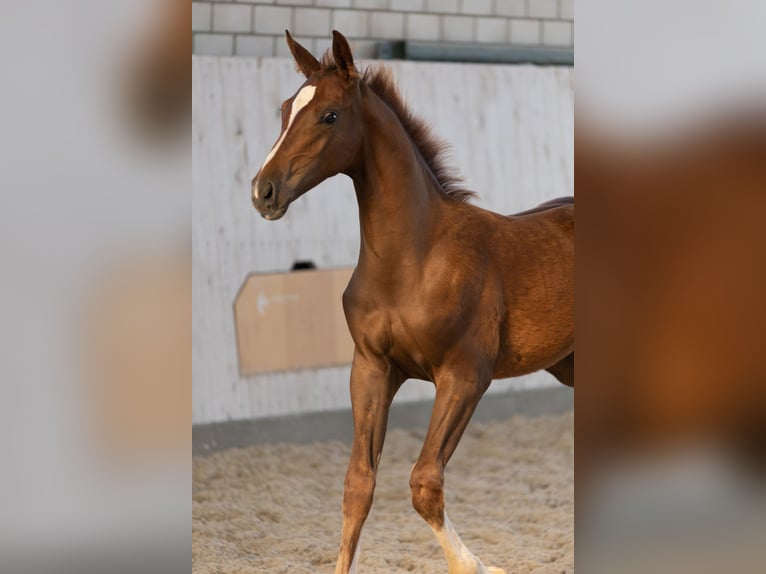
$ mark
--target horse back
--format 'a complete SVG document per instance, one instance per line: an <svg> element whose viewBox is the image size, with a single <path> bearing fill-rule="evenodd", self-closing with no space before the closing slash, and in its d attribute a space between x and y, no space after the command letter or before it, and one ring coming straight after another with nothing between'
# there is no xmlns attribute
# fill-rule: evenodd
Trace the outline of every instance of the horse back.
<svg viewBox="0 0 766 574"><path fill-rule="evenodd" d="M566 205L574 205L574 196L564 196L547 201L533 208L513 214L511 216L521 216L533 214L549 210L558 207Z"/></svg>

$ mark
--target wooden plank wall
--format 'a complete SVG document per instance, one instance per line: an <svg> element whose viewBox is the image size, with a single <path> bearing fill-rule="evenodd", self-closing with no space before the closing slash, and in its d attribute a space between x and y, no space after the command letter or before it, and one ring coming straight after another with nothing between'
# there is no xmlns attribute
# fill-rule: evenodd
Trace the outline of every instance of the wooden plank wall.
<svg viewBox="0 0 766 574"><path fill-rule="evenodd" d="M281 102L296 91L302 82L289 59L192 57L193 77L193 423L202 423L280 415L348 407L348 367L333 368L239 377L232 307L236 293L249 272L287 271L295 260L313 260L319 268L353 266L357 259L359 235L356 203L351 182L342 175L330 179L292 205L285 219L270 223L258 217L250 202L250 182L279 134ZM526 209L550 198L573 193L573 73L572 68L435 63L389 62L411 107L430 122L437 134L452 143L455 162L471 188L479 192L478 205L504 213ZM413 381L404 386L396 400L417 400L434 396L430 383ZM519 380L496 382L492 390L552 384L548 374L536 374Z"/></svg>

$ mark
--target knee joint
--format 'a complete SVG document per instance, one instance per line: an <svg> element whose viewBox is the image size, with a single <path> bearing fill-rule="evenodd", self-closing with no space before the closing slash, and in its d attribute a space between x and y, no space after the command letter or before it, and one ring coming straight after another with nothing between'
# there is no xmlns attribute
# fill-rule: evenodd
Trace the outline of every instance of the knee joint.
<svg viewBox="0 0 766 574"><path fill-rule="evenodd" d="M443 496L443 487L444 481L442 471L436 467L420 468L415 467L410 477L410 484L413 506L420 516L433 525L440 525L443 520L443 509L444 505Z"/></svg>

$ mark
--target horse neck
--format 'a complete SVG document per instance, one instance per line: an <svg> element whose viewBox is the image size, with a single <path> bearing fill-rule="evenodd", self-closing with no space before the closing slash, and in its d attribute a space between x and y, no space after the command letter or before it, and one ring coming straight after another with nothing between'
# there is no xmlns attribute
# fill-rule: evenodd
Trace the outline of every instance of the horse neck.
<svg viewBox="0 0 766 574"><path fill-rule="evenodd" d="M370 254L375 261L421 262L429 249L445 205L445 196L429 167L392 110L371 90L365 87L362 92L363 112L366 133L358 161L349 174L353 180L358 201L361 231L360 261Z"/></svg>

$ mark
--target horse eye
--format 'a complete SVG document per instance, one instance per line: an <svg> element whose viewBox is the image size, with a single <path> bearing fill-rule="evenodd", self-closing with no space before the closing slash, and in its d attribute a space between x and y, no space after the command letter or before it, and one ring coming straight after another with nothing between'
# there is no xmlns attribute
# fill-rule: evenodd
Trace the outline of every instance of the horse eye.
<svg viewBox="0 0 766 574"><path fill-rule="evenodd" d="M323 115L322 119L322 123L330 124L334 123L337 118L337 114L334 112L327 112Z"/></svg>

